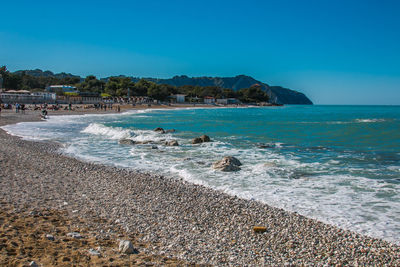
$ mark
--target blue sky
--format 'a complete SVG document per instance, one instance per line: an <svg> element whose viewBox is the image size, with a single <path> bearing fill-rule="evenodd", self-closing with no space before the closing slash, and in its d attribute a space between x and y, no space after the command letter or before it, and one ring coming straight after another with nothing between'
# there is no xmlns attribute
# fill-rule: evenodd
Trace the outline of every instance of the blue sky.
<svg viewBox="0 0 400 267"><path fill-rule="evenodd" d="M121 74L142 77L158 77L163 78L184 74L190 76L231 76L246 74L271 85L279 85L303 92L317 104L400 104L400 5L400 1L344 1L340 0L298 1L293 0L269 1L208 1L153 1L4 1L1 5L0 42L0 65L6 65L11 71L38 68L55 72L69 72L83 76L91 74L101 77Z"/></svg>

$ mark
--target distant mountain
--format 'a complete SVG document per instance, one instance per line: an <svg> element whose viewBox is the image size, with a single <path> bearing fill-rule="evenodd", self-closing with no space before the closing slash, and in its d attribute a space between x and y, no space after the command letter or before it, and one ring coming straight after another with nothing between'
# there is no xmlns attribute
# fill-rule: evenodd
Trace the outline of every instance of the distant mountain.
<svg viewBox="0 0 400 267"><path fill-rule="evenodd" d="M60 79L68 77L79 77L80 79L80 76L74 75L70 73L66 73L64 72L55 74L52 72L48 70L47 71L43 71L40 69L37 69L33 70L20 70L13 72L16 74L22 74L24 71L26 75L30 75L36 77L54 77Z"/></svg>
<svg viewBox="0 0 400 267"><path fill-rule="evenodd" d="M167 84L175 86L189 85L198 86L218 86L224 88L228 88L232 89L236 91L243 88L248 88L255 85L259 85L262 90L266 91L269 97L271 102L275 103L284 104L300 104L313 105L312 101L306 96L300 92L278 86L270 86L255 79L249 76L244 75L240 75L233 77L193 77L191 78L185 75L180 76L175 76L171 79L167 79L145 78L147 80L152 81L159 84ZM137 82L141 78L132 78L133 82Z"/></svg>

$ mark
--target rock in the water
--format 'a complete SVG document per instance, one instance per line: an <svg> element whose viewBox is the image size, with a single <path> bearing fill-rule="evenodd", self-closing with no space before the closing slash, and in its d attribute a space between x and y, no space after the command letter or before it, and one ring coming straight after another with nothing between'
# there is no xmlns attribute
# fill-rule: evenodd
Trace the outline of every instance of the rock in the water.
<svg viewBox="0 0 400 267"><path fill-rule="evenodd" d="M265 144L261 143L262 144L258 144L257 147L260 148L264 149L265 148L274 148L274 145L269 143Z"/></svg>
<svg viewBox="0 0 400 267"><path fill-rule="evenodd" d="M174 129L169 129L164 132L169 133L173 133L177 131Z"/></svg>
<svg viewBox="0 0 400 267"><path fill-rule="evenodd" d="M119 142L119 144L130 145L134 145L135 143L136 142L130 139L120 139Z"/></svg>
<svg viewBox="0 0 400 267"><path fill-rule="evenodd" d="M192 144L197 144L202 143L202 139L198 137L196 139L195 137L192 141Z"/></svg>
<svg viewBox="0 0 400 267"><path fill-rule="evenodd" d="M192 138L192 144L197 144L205 142L209 142L211 141L209 136L205 135L202 135L202 136L194 138L193 140Z"/></svg>
<svg viewBox="0 0 400 267"><path fill-rule="evenodd" d="M231 171L238 171L242 169L238 166L241 166L242 165L240 161L236 158L234 157L229 156L225 157L221 160L216 162L213 164L213 168L219 170L228 172Z"/></svg>
<svg viewBox="0 0 400 267"><path fill-rule="evenodd" d="M200 136L200 138L202 141L203 142L210 142L211 141L209 136L205 135L201 135L203 136Z"/></svg>
<svg viewBox="0 0 400 267"><path fill-rule="evenodd" d="M138 141L134 143L136 144L151 144L156 142L149 140L145 140L147 141Z"/></svg>
<svg viewBox="0 0 400 267"><path fill-rule="evenodd" d="M129 254L133 254L138 252L133 246L133 244L128 240L121 240L119 244L119 251L120 253Z"/></svg>
<svg viewBox="0 0 400 267"><path fill-rule="evenodd" d="M172 140L170 141L166 141L165 144L167 146L179 146L179 144L176 140Z"/></svg>
<svg viewBox="0 0 400 267"><path fill-rule="evenodd" d="M162 128L160 127L156 127L158 128L154 129L154 131L164 134L165 132L166 131Z"/></svg>

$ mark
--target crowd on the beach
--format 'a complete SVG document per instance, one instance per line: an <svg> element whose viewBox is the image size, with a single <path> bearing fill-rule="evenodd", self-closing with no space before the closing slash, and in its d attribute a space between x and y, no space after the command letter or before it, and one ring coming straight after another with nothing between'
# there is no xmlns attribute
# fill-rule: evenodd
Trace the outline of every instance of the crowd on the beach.
<svg viewBox="0 0 400 267"><path fill-rule="evenodd" d="M113 110L119 112L121 111L121 105L105 104L101 103L95 104L89 104L85 105L81 104L69 104L65 105L55 104L50 104L52 105L46 103L42 104L30 104L16 103L12 104L4 103L0 105L0 115L2 110L11 110L11 111L15 110L15 113L25 114L25 110L31 110L35 111L38 110L43 112L45 111L47 116L47 111L50 110L56 111L59 110L71 111L83 109L84 110L88 110L92 109L93 110L102 111Z"/></svg>

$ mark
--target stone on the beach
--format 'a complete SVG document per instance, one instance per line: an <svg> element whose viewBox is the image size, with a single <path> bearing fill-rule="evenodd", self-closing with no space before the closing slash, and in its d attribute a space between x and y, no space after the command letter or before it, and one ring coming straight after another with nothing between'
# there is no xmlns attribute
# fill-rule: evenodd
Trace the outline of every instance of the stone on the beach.
<svg viewBox="0 0 400 267"><path fill-rule="evenodd" d="M218 170L227 172L232 171L238 171L242 169L238 166L241 166L242 165L240 161L236 158L234 157L229 156L225 157L221 160L218 161L213 164L213 168Z"/></svg>
<svg viewBox="0 0 400 267"><path fill-rule="evenodd" d="M79 239L83 237L79 234L81 233L75 232L69 232L71 233L67 233L67 236L77 239Z"/></svg>
<svg viewBox="0 0 400 267"><path fill-rule="evenodd" d="M132 254L137 253L137 250L134 248L132 242L128 240L121 240L119 244L119 252L121 253L128 254Z"/></svg>
<svg viewBox="0 0 400 267"><path fill-rule="evenodd" d="M156 127L158 128L154 129L155 132L158 132L164 134L165 132L166 131L162 128L160 127Z"/></svg>
<svg viewBox="0 0 400 267"><path fill-rule="evenodd" d="M130 145L134 145L135 143L136 142L130 139L120 139L119 142L119 144Z"/></svg>
<svg viewBox="0 0 400 267"><path fill-rule="evenodd" d="M176 140L172 140L170 141L166 141L165 144L167 146L179 146L179 144Z"/></svg>
<svg viewBox="0 0 400 267"><path fill-rule="evenodd" d="M31 261L29 265L29 266L34 267L39 267L39 266L35 261Z"/></svg>
<svg viewBox="0 0 400 267"><path fill-rule="evenodd" d="M46 237L48 240L53 241L55 240L54 236L50 234L47 234Z"/></svg>
<svg viewBox="0 0 400 267"><path fill-rule="evenodd" d="M254 226L253 228L254 232L258 233L262 233L266 232L267 228L263 226Z"/></svg>
<svg viewBox="0 0 400 267"><path fill-rule="evenodd" d="M90 255L95 256L100 256L101 254L98 250L94 249L89 249L89 251L88 251Z"/></svg>

